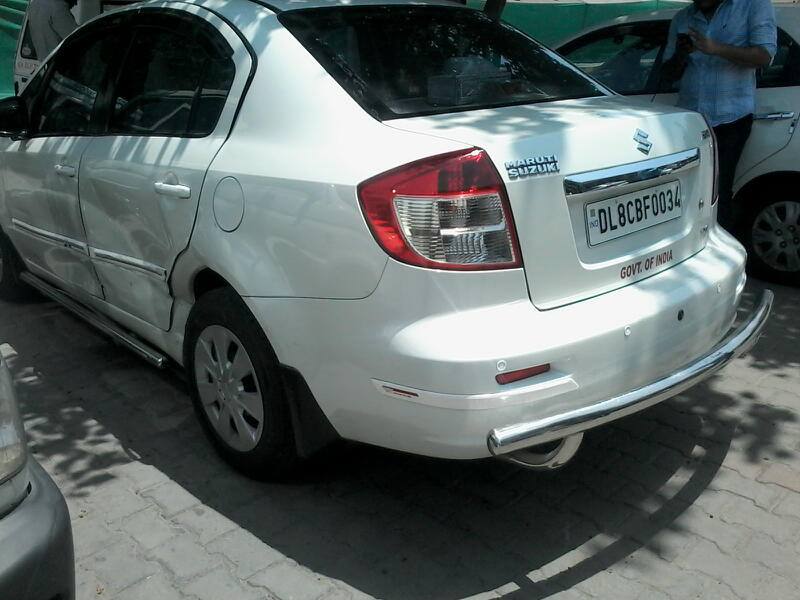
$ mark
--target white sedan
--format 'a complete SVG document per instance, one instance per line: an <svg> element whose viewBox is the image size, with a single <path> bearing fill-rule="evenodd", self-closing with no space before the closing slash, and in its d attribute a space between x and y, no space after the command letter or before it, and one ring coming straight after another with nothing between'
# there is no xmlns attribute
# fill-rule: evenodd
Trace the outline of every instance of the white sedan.
<svg viewBox="0 0 800 600"><path fill-rule="evenodd" d="M192 3L155 0L103 15L78 29L41 66L20 96L0 102L0 226L0 294L18 298L29 285L47 294L157 366L172 362L185 367L197 413L215 446L230 463L253 475L284 474L326 443L343 438L429 456L465 459L499 456L535 468L559 467L575 455L584 431L660 402L698 382L753 346L768 316L773 295L767 291L751 315L731 332L744 282L745 249L717 225L712 133L700 115L675 108L633 106L528 37L456 2L196 0Z"/></svg>
<svg viewBox="0 0 800 600"><path fill-rule="evenodd" d="M800 140L795 134L800 113L800 7L795 4L777 4L776 11L778 26L778 51L772 64L758 73L757 108L753 130L738 167L734 188L734 202L743 208L735 232L748 249L751 272L780 283L800 285ZM660 73L670 22L676 11L668 10L630 15L592 28L558 45L558 51L583 70L619 93L634 97L640 101L673 104L677 101L677 90L661 84Z"/></svg>

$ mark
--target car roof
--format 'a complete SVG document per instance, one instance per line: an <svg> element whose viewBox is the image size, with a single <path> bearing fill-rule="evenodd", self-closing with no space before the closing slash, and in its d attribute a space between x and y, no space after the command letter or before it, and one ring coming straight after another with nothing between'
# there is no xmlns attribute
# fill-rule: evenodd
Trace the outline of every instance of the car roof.
<svg viewBox="0 0 800 600"><path fill-rule="evenodd" d="M553 45L557 49L575 40L595 31L601 30L611 26L629 23L637 23L651 21L670 21L681 9L665 9L653 11L643 11L617 17L613 19L592 25ZM788 0L784 1L773 1L778 25L793 36L796 40L800 41L800 4L795 0Z"/></svg>

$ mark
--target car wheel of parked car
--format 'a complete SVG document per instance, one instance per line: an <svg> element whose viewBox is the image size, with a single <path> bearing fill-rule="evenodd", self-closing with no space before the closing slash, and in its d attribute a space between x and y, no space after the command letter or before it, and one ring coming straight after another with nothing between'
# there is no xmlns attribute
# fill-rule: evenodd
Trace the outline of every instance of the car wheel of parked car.
<svg viewBox="0 0 800 600"><path fill-rule="evenodd" d="M295 448L287 394L277 358L261 327L238 295L230 288L221 288L207 293L200 298L192 310L187 331L184 362L196 411L208 435L224 459L241 471L255 478L285 477L299 461Z"/></svg>
<svg viewBox="0 0 800 600"><path fill-rule="evenodd" d="M32 292L31 288L21 281L20 275L24 269L22 262L9 240L1 230L0 233L0 299L15 301L23 300L31 296Z"/></svg>
<svg viewBox="0 0 800 600"><path fill-rule="evenodd" d="M777 200L772 196L753 206L745 225L745 234L748 250L751 270L753 274L775 282L790 285L800 285L800 200Z"/></svg>

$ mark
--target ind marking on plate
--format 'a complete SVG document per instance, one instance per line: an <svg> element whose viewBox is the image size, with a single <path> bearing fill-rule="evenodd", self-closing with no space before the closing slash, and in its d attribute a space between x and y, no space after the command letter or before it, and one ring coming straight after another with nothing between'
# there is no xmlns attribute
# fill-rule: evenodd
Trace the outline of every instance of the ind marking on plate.
<svg viewBox="0 0 800 600"><path fill-rule="evenodd" d="M556 155L544 155L535 157L510 161L505 161L505 167L508 173L510 179L524 178L524 177L559 173L560 168L558 159Z"/></svg>

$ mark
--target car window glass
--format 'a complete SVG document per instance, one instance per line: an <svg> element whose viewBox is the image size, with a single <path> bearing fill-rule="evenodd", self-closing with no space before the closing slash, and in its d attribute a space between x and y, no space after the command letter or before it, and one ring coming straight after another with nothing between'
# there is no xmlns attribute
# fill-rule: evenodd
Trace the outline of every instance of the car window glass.
<svg viewBox="0 0 800 600"><path fill-rule="evenodd" d="M179 31L158 27L144 26L137 29L131 49L118 81L110 130L115 133L142 135L205 135L213 131L223 107L235 73L235 68L229 52L224 53L217 47L212 46L196 28L187 28L184 21Z"/></svg>
<svg viewBox="0 0 800 600"><path fill-rule="evenodd" d="M480 11L455 7L402 5L351 6L287 11L278 18L362 107L380 119L559 100L604 95L604 90L551 52L517 30L492 20Z"/></svg>
<svg viewBox="0 0 800 600"><path fill-rule="evenodd" d="M771 64L759 71L758 86L762 88L777 87L800 86L800 46L784 30L779 30L778 41L778 50Z"/></svg>
<svg viewBox="0 0 800 600"><path fill-rule="evenodd" d="M51 76L47 78L41 98L34 110L31 120L32 133L40 135L80 135L88 131L98 94L105 80L109 65L118 49L119 41L116 30L105 29L101 32L80 39L59 51L51 62Z"/></svg>
<svg viewBox="0 0 800 600"><path fill-rule="evenodd" d="M579 68L617 92L623 94L649 93L653 84L653 72L659 58L664 42L663 36L658 36L653 28L637 29L627 28L617 28L589 36L571 44L562 50L563 55Z"/></svg>

